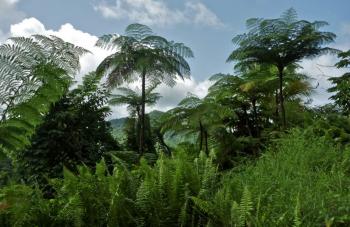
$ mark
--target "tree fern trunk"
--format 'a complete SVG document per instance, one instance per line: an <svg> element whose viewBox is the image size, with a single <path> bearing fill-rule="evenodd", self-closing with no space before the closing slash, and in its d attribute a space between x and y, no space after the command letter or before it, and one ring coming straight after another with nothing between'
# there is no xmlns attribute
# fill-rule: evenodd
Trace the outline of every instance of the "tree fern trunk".
<svg viewBox="0 0 350 227"><path fill-rule="evenodd" d="M275 111L275 118L277 122L279 118L279 109L278 111L279 107L279 100L278 89L276 89L275 94L275 106L276 104Z"/></svg>
<svg viewBox="0 0 350 227"><path fill-rule="evenodd" d="M259 130L258 119L257 112L256 99L253 99L252 102L253 111L254 119L254 126L256 131L256 135L258 138L260 133Z"/></svg>
<svg viewBox="0 0 350 227"><path fill-rule="evenodd" d="M249 118L246 107L243 107L243 109L245 121L246 128L248 132L249 136L252 136L252 134L249 122Z"/></svg>
<svg viewBox="0 0 350 227"><path fill-rule="evenodd" d="M140 135L140 139L139 150L141 156L144 152L144 148L145 134L145 101L146 97L145 96L146 78L146 72L147 71L143 70L142 75L142 98L141 115L141 120L140 124L141 128Z"/></svg>
<svg viewBox="0 0 350 227"><path fill-rule="evenodd" d="M205 129L204 131L204 135L205 143L205 149L207 156L209 154L208 143L208 133Z"/></svg>
<svg viewBox="0 0 350 227"><path fill-rule="evenodd" d="M284 67L278 67L278 69L279 75L278 73L279 79L279 97L280 111L281 111L283 127L286 128L286 122L285 109L284 104L283 87L283 73Z"/></svg>
<svg viewBox="0 0 350 227"><path fill-rule="evenodd" d="M202 151L203 145L203 127L201 121L199 121L200 133L200 147L199 145L200 151Z"/></svg>

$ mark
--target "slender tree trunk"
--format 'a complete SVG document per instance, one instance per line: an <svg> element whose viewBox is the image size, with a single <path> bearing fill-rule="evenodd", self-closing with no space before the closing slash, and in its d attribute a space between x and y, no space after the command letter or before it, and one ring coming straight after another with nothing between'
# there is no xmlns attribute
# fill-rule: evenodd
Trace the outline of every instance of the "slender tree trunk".
<svg viewBox="0 0 350 227"><path fill-rule="evenodd" d="M146 78L146 70L143 70L142 75L142 98L141 115L141 120L140 124L141 128L140 133L140 142L139 149L140 155L144 155L143 154L145 150L144 148L145 134L145 101L146 97L145 96Z"/></svg>
<svg viewBox="0 0 350 227"><path fill-rule="evenodd" d="M140 154L141 152L141 148L140 144L141 145L140 141L141 135L141 108L139 105L137 108L137 117L135 121L136 135L135 135L137 139L136 138L137 148L139 152Z"/></svg>
<svg viewBox="0 0 350 227"><path fill-rule="evenodd" d="M279 99L280 109L282 117L283 128L286 128L286 121L285 110L284 103L283 86L283 73L284 67L278 67L278 69L279 75L278 73L279 79Z"/></svg>
<svg viewBox="0 0 350 227"><path fill-rule="evenodd" d="M203 145L203 127L201 121L199 121L200 133L200 144L199 148L200 146L200 151L202 151Z"/></svg>
<svg viewBox="0 0 350 227"><path fill-rule="evenodd" d="M278 111L279 107L279 100L278 89L276 89L275 94L275 103L276 105L275 110L275 114L276 122L279 118L279 109Z"/></svg>
<svg viewBox="0 0 350 227"><path fill-rule="evenodd" d="M249 136L252 136L252 133L250 127L249 121L249 117L247 111L248 110L244 107L243 107L245 122L247 130L248 130Z"/></svg>
<svg viewBox="0 0 350 227"><path fill-rule="evenodd" d="M208 133L205 129L204 131L204 135L205 143L205 151L207 155L209 154L208 143Z"/></svg>
<svg viewBox="0 0 350 227"><path fill-rule="evenodd" d="M171 150L170 148L166 143L164 139L164 134L161 133L161 129L157 129L156 131L155 129L155 132L159 142L165 151L167 155L171 155Z"/></svg>
<svg viewBox="0 0 350 227"><path fill-rule="evenodd" d="M256 131L256 135L258 138L260 133L259 132L258 118L257 114L256 99L253 99L252 102L253 111L254 119L254 124Z"/></svg>

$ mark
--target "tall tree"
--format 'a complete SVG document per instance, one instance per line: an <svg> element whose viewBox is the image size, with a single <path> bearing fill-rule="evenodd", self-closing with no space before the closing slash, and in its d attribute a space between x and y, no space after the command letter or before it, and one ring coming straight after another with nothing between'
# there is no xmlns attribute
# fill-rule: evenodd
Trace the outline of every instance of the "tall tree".
<svg viewBox="0 0 350 227"><path fill-rule="evenodd" d="M98 67L97 72L100 76L108 75L107 83L110 87L114 87L126 82L134 81L139 78L141 79L142 87L141 125L140 142L140 153L144 153L145 118L146 81L157 82L163 82L168 85L172 86L176 83L175 79L178 77L182 78L190 76L190 66L184 58L193 57L192 50L181 43L171 42L160 36L155 35L149 27L141 24L130 24L125 31L125 35L105 35L100 37L96 45L103 48L110 49L118 49L115 53L104 59Z"/></svg>
<svg viewBox="0 0 350 227"><path fill-rule="evenodd" d="M319 31L322 27L329 24L323 21L317 21L311 22L304 20L298 20L296 11L293 9L288 9L280 18L274 19L270 19L252 18L247 20L247 24L248 32L237 36L232 39L233 43L238 45L238 48L232 52L227 61L238 61L240 65L248 65L254 63L262 63L274 65L278 69L279 89L279 105L282 116L282 125L286 128L286 120L284 102L283 87L284 71L286 67L299 61L305 58L311 58L326 53L333 53L338 51L324 46L334 41L336 35L330 32Z"/></svg>
<svg viewBox="0 0 350 227"><path fill-rule="evenodd" d="M205 99L201 99L193 94L190 94L180 102L177 107L166 112L162 117L162 132L169 131L177 133L182 133L186 135L196 134L198 135L199 149L209 153L209 143L210 131L216 129L214 128L223 127L221 119L228 114L227 110L223 107L218 105L209 98Z"/></svg>
<svg viewBox="0 0 350 227"><path fill-rule="evenodd" d="M124 87L117 88L117 90L118 94L111 95L109 102L112 105L122 105L126 104L130 117L137 117L138 121L141 122L142 115L141 108L142 110L143 101L144 101L145 105L153 106L161 97L159 93L153 92L155 88L156 88L158 84L153 84L155 85L150 86L145 89L145 99L143 100L142 97L142 92L139 88L135 88L134 90L130 88Z"/></svg>
<svg viewBox="0 0 350 227"><path fill-rule="evenodd" d="M124 129L126 133L127 138L126 144L129 149L133 149L136 147L138 148L140 144L139 141L140 138L136 139L135 136L141 134L141 127L140 129L142 118L142 95L140 89L136 88L134 90L125 87L117 88L118 94L113 94L108 102L112 105L121 105L126 104L130 119L128 118ZM161 97L159 93L153 92L156 87L157 87L158 83L156 83L146 88L145 93L145 105L151 106L155 104ZM152 139L150 124L150 119L146 114L145 119L145 136L144 134L145 151L151 151L153 146ZM138 144L132 144L132 143L138 141Z"/></svg>

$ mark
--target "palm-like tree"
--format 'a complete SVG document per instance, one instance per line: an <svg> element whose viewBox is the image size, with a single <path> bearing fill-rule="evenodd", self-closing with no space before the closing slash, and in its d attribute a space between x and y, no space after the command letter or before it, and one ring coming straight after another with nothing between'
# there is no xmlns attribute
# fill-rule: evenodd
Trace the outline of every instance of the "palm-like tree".
<svg viewBox="0 0 350 227"><path fill-rule="evenodd" d="M137 117L138 121L141 122L142 115L141 111L142 107L142 94L141 90L137 87L134 89L129 88L125 87L121 87L116 89L118 93L118 94L111 95L111 97L109 101L109 104L114 105L127 105L127 109L129 113L130 117ZM156 92L153 92L157 86L159 84L155 84L145 89L145 105L151 106L155 105L157 101L161 98L160 94Z"/></svg>
<svg viewBox="0 0 350 227"><path fill-rule="evenodd" d="M82 48L66 42L59 38L53 36L49 37L38 35L27 38L19 37L11 38L4 44L0 45L0 109L2 109L0 123L0 150L14 151L24 147L28 142L29 136L33 133L35 128L41 121L43 116L48 112L50 105L58 100L67 90L74 75L80 68L79 58L88 51Z"/></svg>
<svg viewBox="0 0 350 227"><path fill-rule="evenodd" d="M136 130L136 135L140 135L141 129L140 123L142 118L142 111L141 113L142 105L142 96L141 92L139 88L132 89L125 87L121 87L117 89L118 94L112 95L110 101L109 99L109 104L114 105L127 105L127 109L131 118L129 123L135 124L130 127L136 127L137 131ZM156 103L162 96L158 93L152 91L156 88L158 84L155 84L151 86L146 88L145 93L145 105L152 106L156 104ZM147 138L145 138L145 142L147 142ZM137 119L136 121L133 119Z"/></svg>
<svg viewBox="0 0 350 227"><path fill-rule="evenodd" d="M198 134L199 144L199 149L209 153L209 145L208 140L210 136L210 131L215 129L219 127L224 127L221 120L228 115L227 109L215 103L211 98L207 98L201 99L195 95L191 94L187 94L189 95L181 101L176 108L170 110L162 116L162 132L169 131L174 131L178 133L189 134Z"/></svg>
<svg viewBox="0 0 350 227"><path fill-rule="evenodd" d="M271 112L276 107L273 105L275 98L275 92L278 88L278 79L276 76L276 71L273 67L264 65L256 65L256 64L237 72L238 76L227 74L217 74L211 77L210 79L215 82L209 89L208 95L223 105L229 106L235 113L241 123L245 126L246 130L250 136L259 136L261 117L261 113L266 115L266 122L270 122L271 118L271 114L266 114ZM297 73L294 67L288 67L285 71L285 75L283 83L283 94L286 100L291 101L295 101L302 96L308 96L311 91L311 87L307 77L305 75ZM251 124L250 118L253 120Z"/></svg>
<svg viewBox="0 0 350 227"><path fill-rule="evenodd" d="M20 37L15 37L11 38L4 44L0 45L0 106L3 110L2 115L2 120L6 119L7 111L11 107L28 99L35 94L36 90L41 86L43 78L39 78L36 74L38 66L47 65L52 65L65 71L68 76L73 77L80 68L79 57L89 52L82 48L66 42L59 38L54 36L49 37L40 35L35 35L28 38Z"/></svg>
<svg viewBox="0 0 350 227"><path fill-rule="evenodd" d="M155 82L163 82L168 85L172 86L176 83L175 79L178 77L182 78L190 76L190 66L184 58L193 57L192 50L181 43L171 42L160 36L155 35L149 27L141 24L130 24L125 31L125 35L105 35L100 38L96 45L103 48L110 49L116 48L116 52L104 59L98 67L97 72L99 76L108 75L107 84L111 87L117 86L125 82L129 82L141 78L142 87L141 89L142 95L141 118L140 149L141 155L144 151L145 110L146 96L146 81Z"/></svg>
<svg viewBox="0 0 350 227"><path fill-rule="evenodd" d="M320 28L328 24L327 22L321 21L310 22L305 20L298 20L295 9L289 9L280 18L274 19L268 19L254 18L247 20L247 26L249 32L237 36L232 39L233 43L238 45L238 48L232 52L227 61L238 61L240 65L249 65L253 63L261 63L274 65L278 69L279 89L279 103L283 126L286 127L286 121L284 103L283 86L284 71L288 65L294 64L303 59L317 56L324 53L333 53L338 51L327 47L323 47L323 45L333 42L336 36L333 33L320 31Z"/></svg>
<svg viewBox="0 0 350 227"><path fill-rule="evenodd" d="M233 113L231 117L231 122L237 120L243 124L231 125L232 128L239 129L238 131L246 131L249 136L253 136L251 125L249 119L249 114L251 107L256 110L256 102L261 94L257 91L261 87L256 86L254 81L249 81L241 77L228 74L223 74L219 73L212 76L210 80L215 82L209 89L207 97L211 97L216 102L231 109Z"/></svg>

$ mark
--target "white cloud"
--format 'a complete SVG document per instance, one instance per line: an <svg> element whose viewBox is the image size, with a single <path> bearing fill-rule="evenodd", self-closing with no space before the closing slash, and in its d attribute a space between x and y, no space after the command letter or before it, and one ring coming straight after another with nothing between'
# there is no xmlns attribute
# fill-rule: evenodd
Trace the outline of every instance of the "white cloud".
<svg viewBox="0 0 350 227"><path fill-rule="evenodd" d="M187 2L186 5L186 9L188 13L189 17L189 18L193 19L194 23L197 24L202 24L214 27L217 26L221 27L223 24L217 16L217 15L207 8L203 3L199 2ZM193 18L190 17L192 14Z"/></svg>
<svg viewBox="0 0 350 227"><path fill-rule="evenodd" d="M16 4L16 3L20 1L18 0L5 0L3 1L10 5Z"/></svg>
<svg viewBox="0 0 350 227"><path fill-rule="evenodd" d="M192 1L186 2L183 9L177 9L171 8L162 0L116 0L115 4L107 4L105 1L94 6L94 9L102 14L105 18L122 19L127 19L133 22L144 23L142 24L163 26L183 23L186 24L193 24L217 27L222 27L223 24L219 18L209 9L202 3L198 1L194 2Z"/></svg>
<svg viewBox="0 0 350 227"><path fill-rule="evenodd" d="M47 32L44 25L38 20L36 18L30 17L32 18L27 18L20 22L16 24L11 25L10 30L11 37L12 36L24 36L26 37L35 34L44 34Z"/></svg>

